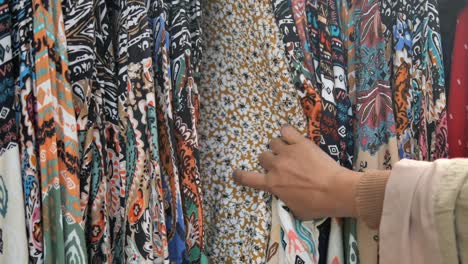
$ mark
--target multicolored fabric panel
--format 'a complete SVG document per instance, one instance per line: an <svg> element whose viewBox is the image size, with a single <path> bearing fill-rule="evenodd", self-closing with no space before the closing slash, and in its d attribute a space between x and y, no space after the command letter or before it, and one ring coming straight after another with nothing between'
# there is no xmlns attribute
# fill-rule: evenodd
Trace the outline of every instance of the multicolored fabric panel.
<svg viewBox="0 0 468 264"><path fill-rule="evenodd" d="M120 0L115 8L115 18L119 21L117 29L117 45L118 49L116 70L118 74L119 110L119 128L125 141L120 140L121 154L126 158L120 162L121 176L120 205L123 209L121 232L117 246L121 246L120 251L114 255L117 261L130 262L163 262L166 257L164 247L167 243L165 235L165 221L163 213L162 194L162 186L159 163L159 152L157 134L156 100L154 92L151 31L148 24L146 4L144 0Z"/></svg>
<svg viewBox="0 0 468 264"><path fill-rule="evenodd" d="M355 121L355 137L356 155L353 167L361 172L370 169L391 169L392 164L399 160L397 148L395 118L393 112L393 106L392 89L390 85L391 74L389 64L392 49L384 38L381 20L380 1L366 0L364 1L338 1L342 29L345 34L348 53L348 72L349 88L355 109L354 113ZM378 260L369 256L377 252L377 245L375 238L378 234L377 230L369 230L364 223L346 220L345 229L345 263L354 263L359 262L359 258L366 259L372 263ZM364 245L359 252L357 249L357 241Z"/></svg>
<svg viewBox="0 0 468 264"><path fill-rule="evenodd" d="M15 77L15 81L17 100L18 133L19 137L20 151L21 173L23 185L25 207L26 227L28 240L29 256L29 263L39 263L43 261L43 244L41 202L41 195L37 152L36 147L37 141L36 136L37 130L35 105L36 97L33 92L35 84L33 36L33 18L32 1L24 0L10 1L10 7L12 14L13 66L16 72Z"/></svg>
<svg viewBox="0 0 468 264"><path fill-rule="evenodd" d="M80 201L80 184L78 176L79 168L79 151L75 113L72 103L72 90L69 82L68 61L66 42L62 12L61 1L51 1L33 0L34 17L35 69L35 81L34 92L36 96L37 126L37 139L39 158L39 166L42 197L42 218L43 222L44 258L44 263L86 263L87 259L83 226L83 216Z"/></svg>
<svg viewBox="0 0 468 264"><path fill-rule="evenodd" d="M0 51L2 75L0 118L3 133L0 157L4 154L6 148L16 150L15 157L8 157L9 165L1 167L9 173L2 197L16 207L25 206L25 211L18 210L0 218L0 244L9 249L5 255L0 245L0 258L8 262L13 255L20 262L60 263L113 262L198 263L207 261L204 255L203 225L196 126L198 122L198 94L195 82L201 57L200 1L121 0L117 2L102 0L65 1L13 0L0 2L0 36ZM1 233L2 224L13 220L23 226L24 234L15 234L17 250L12 250L12 231ZM161 174L160 154L164 160ZM0 171L0 180L5 172ZM18 193L14 198L8 196Z"/></svg>
<svg viewBox="0 0 468 264"><path fill-rule="evenodd" d="M116 201L110 200L115 196L106 194L114 189L110 186L115 176L114 162L108 161L115 156L111 148L106 148L106 143L113 141L112 135L117 135L115 126L109 126L104 112L112 113L115 118L117 111L117 106L110 108L107 100L109 92L116 94L116 87L111 62L113 58L109 50L111 47L110 32L104 29L110 25L109 12L104 1L84 1L78 2L64 1L63 4L69 61L70 77L74 95L73 102L77 119L77 126L80 149L80 161L81 204L84 215L88 258L90 262L108 262L112 260L111 250L112 246L111 236L110 217L116 214L111 211ZM118 118L111 120L116 123Z"/></svg>
<svg viewBox="0 0 468 264"><path fill-rule="evenodd" d="M392 1L381 0L382 22L385 27L384 33L387 41L393 43L392 64L393 71L392 86L395 87L394 100L396 115L400 157L421 160L432 160L447 157L448 153L447 136L446 105L443 62L440 36L439 32L440 28L436 0Z"/></svg>
<svg viewBox="0 0 468 264"><path fill-rule="evenodd" d="M199 22L201 14L200 1L178 0L172 0L169 15L169 35L171 43L170 50L172 90L173 114L177 158L180 175L180 187L186 231L186 253L190 262L200 262L204 258L204 227L200 173L199 150L197 129L199 114L199 98L197 86L195 79L201 54L200 37L201 31Z"/></svg>
<svg viewBox="0 0 468 264"><path fill-rule="evenodd" d="M26 227L24 209L23 190L21 172L17 128L17 124L15 98L15 86L19 72L18 64L18 52L13 53L13 49L19 45L16 16L18 11L11 9L11 2L2 0L0 3L0 263L28 263L28 243L26 233Z"/></svg>
<svg viewBox="0 0 468 264"><path fill-rule="evenodd" d="M110 5L105 1L98 1L94 13L89 12L91 2L66 6L69 41L69 52L72 59L74 88L82 151L82 202L87 214L86 218L88 253L92 262L152 262L161 263L168 259L162 184L159 163L159 152L156 103L153 78L152 49L152 38L145 1L121 1L114 5ZM110 27L116 21L117 27ZM117 53L113 52L117 46ZM114 67L114 59L117 63Z"/></svg>
<svg viewBox="0 0 468 264"><path fill-rule="evenodd" d="M172 262L181 263L188 261L187 254L187 247L185 241L187 232L180 188L180 178L178 158L176 151L175 124L173 110L173 97L172 68L171 61L169 56L171 39L167 28L169 27L167 19L171 8L171 4L160 1L151 1L149 14L151 19L150 23L153 30L153 36L155 40L154 49L155 73L157 83L156 87L158 116L158 123L163 185L162 185L165 198L165 209L169 257ZM200 261L196 257L193 262ZM203 251L203 249L199 248L195 250Z"/></svg>
<svg viewBox="0 0 468 264"><path fill-rule="evenodd" d="M290 70L296 78L303 80L297 66L302 64L303 71L308 71L304 75L309 77L309 83L314 83L313 94L319 94L316 111L318 115L313 115L305 110L306 117L320 126L308 132L314 131L318 136L316 141L327 153L338 161L344 166L350 168L353 160L353 140L351 103L348 96L346 77L346 52L339 25L336 3L332 1L292 1L291 4L287 1L278 0L273 2L277 22L284 36L283 38L290 63ZM343 263L343 254L341 236L341 221L333 220L331 224L331 235L327 246L319 253L323 255L320 259L321 263L332 262ZM301 89L303 84L296 82L296 86ZM309 109L304 104L303 109ZM318 251L314 255L318 258ZM330 230L322 230L329 233Z"/></svg>

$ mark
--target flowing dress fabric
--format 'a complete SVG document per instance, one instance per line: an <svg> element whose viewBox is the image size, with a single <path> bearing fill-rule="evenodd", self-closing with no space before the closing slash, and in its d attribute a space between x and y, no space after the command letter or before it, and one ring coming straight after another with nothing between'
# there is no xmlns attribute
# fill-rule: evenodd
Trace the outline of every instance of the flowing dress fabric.
<svg viewBox="0 0 468 264"><path fill-rule="evenodd" d="M0 49L2 52L0 59L0 162L0 263L28 263L28 245L26 233L26 227L24 209L23 190L21 172L17 131L17 124L15 107L15 67L13 49L14 42L12 40L12 10L9 5L10 1L0 1Z"/></svg>
<svg viewBox="0 0 468 264"><path fill-rule="evenodd" d="M212 262L227 263L265 263L277 252L281 254L285 252L280 240L274 241L267 256L267 247L270 235L270 223L279 223L282 208L277 208L278 201L274 199L272 208L269 194L235 185L231 177L233 168L259 171L258 155L266 149L270 139L276 137L282 125L291 124L305 134L307 121L304 117L298 98L298 92L292 83L291 76L288 71L284 48L272 9L271 2L238 0L229 2L214 0L210 0L203 4L204 56L200 66L201 78L199 90L201 98L200 121L199 125L204 206L205 211L207 252ZM294 232L295 225L288 225L289 231ZM278 218L272 217L272 211ZM279 235L271 239L279 239Z"/></svg>

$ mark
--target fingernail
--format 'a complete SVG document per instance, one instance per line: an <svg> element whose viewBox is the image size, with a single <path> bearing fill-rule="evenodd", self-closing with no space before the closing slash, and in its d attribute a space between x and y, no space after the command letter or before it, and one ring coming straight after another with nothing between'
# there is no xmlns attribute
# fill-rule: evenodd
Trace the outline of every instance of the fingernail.
<svg viewBox="0 0 468 264"><path fill-rule="evenodd" d="M234 170L231 176L232 176L233 180L237 182L238 177L237 179L237 172L236 174L237 170Z"/></svg>

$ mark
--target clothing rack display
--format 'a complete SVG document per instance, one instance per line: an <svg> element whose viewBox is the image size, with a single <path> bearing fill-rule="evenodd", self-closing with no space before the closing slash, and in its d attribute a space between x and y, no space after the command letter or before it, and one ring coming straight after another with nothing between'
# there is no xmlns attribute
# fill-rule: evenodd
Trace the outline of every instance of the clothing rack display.
<svg viewBox="0 0 468 264"><path fill-rule="evenodd" d="M268 193L236 185L231 176L235 168L261 172L258 155L269 148L269 141L278 136L282 125L291 124L342 166L359 171L388 170L400 159L431 160L450 157L468 157L468 116L467 57L466 4L460 1L451 7L443 0L64 0L0 0L0 263L330 263L378 263L378 233L356 219L327 218L310 221L298 221L284 202Z"/></svg>

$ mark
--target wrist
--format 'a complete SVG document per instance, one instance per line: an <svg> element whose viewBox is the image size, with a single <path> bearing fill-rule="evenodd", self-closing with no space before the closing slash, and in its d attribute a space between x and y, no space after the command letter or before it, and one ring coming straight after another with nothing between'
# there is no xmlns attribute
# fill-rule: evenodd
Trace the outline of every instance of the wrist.
<svg viewBox="0 0 468 264"><path fill-rule="evenodd" d="M357 210L357 216L361 219L371 228L378 228L380 222L385 194L385 190L389 175L391 171L372 170L364 172L357 186L355 201L356 206Z"/></svg>
<svg viewBox="0 0 468 264"><path fill-rule="evenodd" d="M362 172L356 172L348 169L344 169L341 173L338 173L337 177L337 181L338 188L336 188L338 197L339 204L337 206L337 212L338 216L343 217L357 217L358 213L356 198L357 191L360 180L363 174Z"/></svg>

